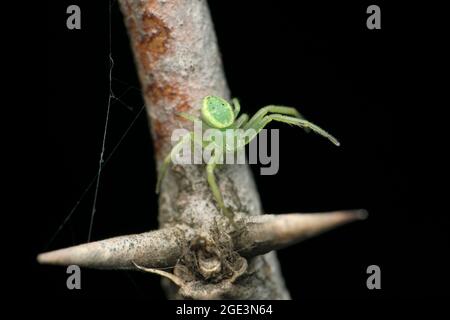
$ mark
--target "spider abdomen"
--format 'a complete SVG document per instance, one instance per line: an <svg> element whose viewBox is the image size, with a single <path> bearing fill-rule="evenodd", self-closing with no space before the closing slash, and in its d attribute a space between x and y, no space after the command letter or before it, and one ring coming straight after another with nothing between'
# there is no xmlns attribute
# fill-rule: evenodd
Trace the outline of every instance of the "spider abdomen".
<svg viewBox="0 0 450 320"><path fill-rule="evenodd" d="M208 96L203 99L202 111L201 109L202 118L209 126L220 129L229 127L233 124L234 120L234 112L232 106L225 100L219 97L213 96Z"/></svg>

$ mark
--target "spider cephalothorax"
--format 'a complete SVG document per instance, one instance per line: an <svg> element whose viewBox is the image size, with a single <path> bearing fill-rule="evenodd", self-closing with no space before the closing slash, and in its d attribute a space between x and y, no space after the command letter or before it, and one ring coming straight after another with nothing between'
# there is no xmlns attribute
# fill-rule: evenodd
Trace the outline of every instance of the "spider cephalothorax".
<svg viewBox="0 0 450 320"><path fill-rule="evenodd" d="M159 186L174 156L179 153L185 143L191 142L203 146L213 143L217 146L206 166L207 178L208 183L220 210L231 219L233 215L225 205L215 177L214 172L217 164L220 164L224 153L238 151L255 138L260 131L272 121L282 122L301 127L307 130L313 131L327 138L338 147L340 143L330 134L316 125L306 120L296 109L291 107L271 105L263 107L250 118L246 113L239 115L240 109L240 105L237 99L233 99L231 104L224 99L216 96L207 96L203 99L200 118L188 114L180 113L181 116L193 122L201 122L204 129L216 129L216 133L222 138L211 141L212 140L205 141L203 137L196 136L194 132L190 132L181 138L181 139L172 149L163 162L157 184L157 192L159 192ZM227 136L231 133L233 137L231 144Z"/></svg>

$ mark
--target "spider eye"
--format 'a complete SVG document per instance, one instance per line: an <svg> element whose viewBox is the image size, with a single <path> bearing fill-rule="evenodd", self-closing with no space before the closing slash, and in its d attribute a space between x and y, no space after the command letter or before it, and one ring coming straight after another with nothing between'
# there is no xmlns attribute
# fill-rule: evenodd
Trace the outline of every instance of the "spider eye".
<svg viewBox="0 0 450 320"><path fill-rule="evenodd" d="M234 121L234 113L232 108L230 104L225 100L219 97L213 96L208 96L203 99L202 113L202 117L205 122L212 127L220 129L228 127L232 125Z"/></svg>

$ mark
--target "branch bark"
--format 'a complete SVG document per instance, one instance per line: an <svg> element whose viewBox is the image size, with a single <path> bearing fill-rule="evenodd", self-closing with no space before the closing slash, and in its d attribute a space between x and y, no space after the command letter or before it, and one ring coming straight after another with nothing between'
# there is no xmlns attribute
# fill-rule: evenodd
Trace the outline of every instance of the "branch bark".
<svg viewBox="0 0 450 320"><path fill-rule="evenodd" d="M158 164L171 148L170 136L173 130L182 127L190 128L191 124L176 116L176 112L187 112L193 114L198 114L202 98L207 95L216 95L229 99L230 97L224 74L214 29L206 1L168 1L152 0L144 1L120 0L121 6L135 55L136 63L150 119L156 156ZM222 248L232 248L231 230L227 219L217 210L206 182L203 166L174 166L163 182L159 202L159 220L161 227L187 225L194 230L203 247L189 255L198 256L198 252L218 251L216 259L223 261L231 260L230 265L221 266L222 272L232 272L234 265L233 252ZM256 272L246 281L245 292L236 290L234 286L220 294L237 298L268 298L277 299L289 297L282 278L275 253L269 253L267 257L259 257L249 264ZM249 168L245 166L232 166L217 174L226 205L245 216L252 214L257 215L262 213L260 202ZM180 298L178 288L167 281L163 280L169 298ZM202 273L201 266L191 266L192 257L188 257L185 263L192 274ZM266 263L271 266L263 272L255 267ZM197 292L185 292L186 297L198 296ZM219 283L217 287L221 293L224 287ZM216 275L217 278L227 278L223 275ZM200 285L199 292L205 291ZM208 288L213 293L216 289Z"/></svg>
<svg viewBox="0 0 450 320"><path fill-rule="evenodd" d="M318 215L262 215L261 203L248 165L225 166L217 172L217 179L224 198L225 205L233 210L237 227L231 224L217 209L206 181L203 165L177 165L172 168L163 182L159 199L159 217L160 230L137 235L119 237L42 254L37 258L41 263L66 264L78 264L87 267L125 269L129 268L163 275L163 285L169 298L218 299L289 299L290 295L285 286L274 250L300 241L342 224L365 217L361 211L337 212ZM160 0L119 0L124 17L133 50L150 122L156 159L159 167L162 159L171 149L170 137L173 130L184 127L190 129L191 124L176 116L177 111L198 114L202 98L207 95L216 95L229 99L230 95L225 79L213 26L206 1ZM169 273L156 268L173 267L173 271Z"/></svg>

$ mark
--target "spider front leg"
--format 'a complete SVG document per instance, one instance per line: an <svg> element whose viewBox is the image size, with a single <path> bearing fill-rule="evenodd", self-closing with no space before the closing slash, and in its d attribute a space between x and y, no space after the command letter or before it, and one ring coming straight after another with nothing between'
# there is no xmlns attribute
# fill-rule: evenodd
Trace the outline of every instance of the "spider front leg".
<svg viewBox="0 0 450 320"><path fill-rule="evenodd" d="M265 116L257 121L250 127L248 126L249 124L246 125L246 130L253 129L254 131L246 143L246 144L250 142L263 128L273 120L301 127L305 129L309 129L322 136L328 139L337 146L341 145L340 144L337 139L327 132L318 126L304 119L296 118L279 114L270 114L272 115Z"/></svg>
<svg viewBox="0 0 450 320"><path fill-rule="evenodd" d="M193 141L194 136L194 132L190 132L190 133L183 136L178 143L174 146L170 152L164 159L161 167L156 186L156 193L159 193L161 183L164 178L171 163L172 159L172 157L176 155L181 150L183 145L189 141Z"/></svg>
<svg viewBox="0 0 450 320"><path fill-rule="evenodd" d="M179 112L175 114L179 115L178 116L195 123L195 122L200 121L201 121L201 119L197 117L187 113L183 112Z"/></svg>
<svg viewBox="0 0 450 320"><path fill-rule="evenodd" d="M249 118L247 114L244 113L236 119L232 126L233 129L238 129L242 127L242 126L246 124Z"/></svg>
<svg viewBox="0 0 450 320"><path fill-rule="evenodd" d="M233 110L235 118L237 118L239 114L240 110L240 104L237 98L233 98L232 101L233 107L234 105L234 110Z"/></svg>
<svg viewBox="0 0 450 320"><path fill-rule="evenodd" d="M218 205L219 209L221 209L224 215L229 218L230 222L234 225L234 216L232 212L225 206L222 195L216 181L216 179L214 171L217 164L222 154L218 151L214 156L209 162L206 167L207 175L207 179L209 186Z"/></svg>
<svg viewBox="0 0 450 320"><path fill-rule="evenodd" d="M269 113L275 113L283 115L287 115L306 120L300 113L296 108L283 106L269 105L262 108L254 114L247 124L244 128L244 129L251 128L265 116Z"/></svg>

